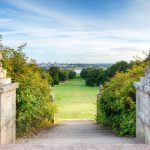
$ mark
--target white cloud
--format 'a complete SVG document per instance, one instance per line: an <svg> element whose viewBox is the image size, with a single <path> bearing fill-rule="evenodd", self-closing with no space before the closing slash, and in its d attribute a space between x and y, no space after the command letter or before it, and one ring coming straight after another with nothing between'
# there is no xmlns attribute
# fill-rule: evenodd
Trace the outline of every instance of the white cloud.
<svg viewBox="0 0 150 150"><path fill-rule="evenodd" d="M65 14L65 12L48 9L47 7L34 4L28 1L19 1L15 0L13 1L9 0L10 3L14 5L23 10L23 12L18 10L20 12L15 11L5 19L0 19L0 29L5 27L7 30L0 31L0 34L4 35L5 44L12 46L16 46L24 42L28 43L27 49L25 51L30 57L34 57L39 61L57 61L82 62L86 61L93 62L114 62L123 59L128 60L132 59L132 56L141 55L143 50L148 51L150 47L150 22L148 18L150 13L150 1L143 1L147 3L145 3L141 0L134 0L126 10L123 14L114 16L110 18L101 19L93 20L90 17L88 22L81 16L79 18L71 15L72 14ZM17 16L20 14L21 20L17 18L13 18L13 13Z"/></svg>

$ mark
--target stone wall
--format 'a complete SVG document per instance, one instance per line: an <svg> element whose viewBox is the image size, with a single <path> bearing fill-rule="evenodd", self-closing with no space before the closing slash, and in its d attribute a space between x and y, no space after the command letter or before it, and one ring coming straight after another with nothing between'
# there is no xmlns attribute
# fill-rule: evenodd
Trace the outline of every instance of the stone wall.
<svg viewBox="0 0 150 150"><path fill-rule="evenodd" d="M139 82L135 82L134 85L136 89L136 136L138 141L142 143L149 144L150 144L150 68L147 68L145 72L145 76L143 77L141 77L141 81Z"/></svg>
<svg viewBox="0 0 150 150"><path fill-rule="evenodd" d="M3 144L14 143L16 138L16 89L18 86L18 84L16 83L11 83L11 79L9 78L0 78L0 144Z"/></svg>

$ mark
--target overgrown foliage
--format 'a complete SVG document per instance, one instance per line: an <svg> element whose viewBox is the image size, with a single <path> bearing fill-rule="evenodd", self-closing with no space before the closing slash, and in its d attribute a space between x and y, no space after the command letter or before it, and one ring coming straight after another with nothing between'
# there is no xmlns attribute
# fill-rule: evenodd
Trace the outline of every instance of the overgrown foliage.
<svg viewBox="0 0 150 150"><path fill-rule="evenodd" d="M52 67L48 70L49 74L52 78L53 80L53 84L56 85L54 84L59 85L59 77L60 69L59 68L54 66L55 67Z"/></svg>
<svg viewBox="0 0 150 150"><path fill-rule="evenodd" d="M68 73L68 78L70 79L74 79L76 76L76 72L72 70L69 70Z"/></svg>
<svg viewBox="0 0 150 150"><path fill-rule="evenodd" d="M94 68L83 68L81 71L80 75L82 79L83 78L86 79L89 73L89 71L90 71Z"/></svg>
<svg viewBox="0 0 150 150"><path fill-rule="evenodd" d="M105 82L110 80L116 73L117 72L125 72L127 70L132 67L133 63L134 62L127 63L129 62L124 61L120 61L118 62L113 65L109 67L101 74L99 79L100 83L100 84L104 84Z"/></svg>
<svg viewBox="0 0 150 150"><path fill-rule="evenodd" d="M4 68L8 71L7 72L8 77L11 77L13 82L19 82L19 87L17 90L17 135L20 136L31 133L35 130L39 130L41 128L45 127L50 124L53 120L53 118L55 111L55 107L53 102L52 101L50 85L52 81L52 79L49 75L48 73L42 71L37 65L35 61L31 60L29 61L27 57L25 55L20 49L22 49L23 48L19 48L19 50L9 49L5 49L3 53L4 58L3 63Z"/></svg>
<svg viewBox="0 0 150 150"><path fill-rule="evenodd" d="M103 69L99 68L101 69L95 69L93 68L92 70L91 68L86 76L86 80L85 78L86 85L90 86L99 85L99 76L104 72Z"/></svg>
<svg viewBox="0 0 150 150"><path fill-rule="evenodd" d="M120 61L115 64L111 66L105 70L101 68L98 69L94 68L83 68L80 74L81 77L85 79L86 85L91 86L103 84L107 81L109 81L116 73L117 72L123 72L121 71L125 72L128 69L132 67L133 63L131 62L132 63L128 63L125 61Z"/></svg>
<svg viewBox="0 0 150 150"><path fill-rule="evenodd" d="M132 82L139 81L139 78L143 75L144 71L144 65L140 64L142 65L134 65L132 68L125 72L117 72L115 76L110 81L105 83L102 95L100 99L97 106L98 110L97 115L97 123L102 124L111 128L115 132L120 135L129 135L134 136L135 134L136 125L135 120L136 120L135 103L136 98L135 97L135 89Z"/></svg>

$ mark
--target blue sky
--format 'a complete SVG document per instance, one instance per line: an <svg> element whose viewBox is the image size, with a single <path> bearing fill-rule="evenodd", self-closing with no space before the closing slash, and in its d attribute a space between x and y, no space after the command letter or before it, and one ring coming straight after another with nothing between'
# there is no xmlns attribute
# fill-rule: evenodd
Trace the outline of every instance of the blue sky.
<svg viewBox="0 0 150 150"><path fill-rule="evenodd" d="M148 52L150 48L150 21L149 17L150 11L150 0L0 0L0 34L3 35L3 43L8 46L15 48L22 43L27 42L27 46L24 50L28 57L35 59L39 62L49 62L84 63L113 63L120 60L129 60L133 59L133 56L139 56L143 57L142 53L143 51Z"/></svg>

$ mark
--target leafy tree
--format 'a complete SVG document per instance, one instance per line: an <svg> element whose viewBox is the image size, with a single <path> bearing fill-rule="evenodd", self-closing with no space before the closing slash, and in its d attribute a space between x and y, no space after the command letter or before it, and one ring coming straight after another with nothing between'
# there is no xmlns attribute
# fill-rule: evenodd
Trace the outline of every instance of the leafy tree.
<svg viewBox="0 0 150 150"><path fill-rule="evenodd" d="M101 82L102 84L106 81L110 81L108 80L113 77L117 72L123 72L121 71L125 72L127 69L131 68L132 65L127 63L126 61L120 61L115 64L106 69L106 70L103 74L102 80L103 79Z"/></svg>
<svg viewBox="0 0 150 150"><path fill-rule="evenodd" d="M111 66L105 70L101 69L87 68L83 68L80 74L81 77L85 79L86 85L92 86L95 85L103 84L107 81L108 81L118 72L124 72L128 69L131 68L134 63L135 62L128 63L124 61L120 61L115 64Z"/></svg>
<svg viewBox="0 0 150 150"><path fill-rule="evenodd" d="M135 135L136 125L136 121L135 99L136 101L135 94L135 89L132 82L139 81L139 78L143 75L144 71L144 69L143 64L136 66L138 65L132 67L134 68L128 70L125 72L117 72L115 76L114 77L110 79L110 81L105 83L104 86L103 90L102 95L98 101L97 106L98 109L97 114L97 123L102 124L111 128L115 132L120 135Z"/></svg>
<svg viewBox="0 0 150 150"><path fill-rule="evenodd" d="M99 76L103 71L103 69L95 69L93 68L92 70L91 68L86 76L86 85L90 86L99 85Z"/></svg>
<svg viewBox="0 0 150 150"><path fill-rule="evenodd" d="M59 83L59 77L60 69L58 67L54 66L49 69L49 73L53 79L53 84L56 85L54 84L58 85Z"/></svg>
<svg viewBox="0 0 150 150"><path fill-rule="evenodd" d="M76 72L73 70L69 70L68 77L70 79L74 79L76 76Z"/></svg>
<svg viewBox="0 0 150 150"><path fill-rule="evenodd" d="M94 69L92 68L83 68L81 71L80 75L82 79L83 78L86 79L90 70Z"/></svg>
<svg viewBox="0 0 150 150"><path fill-rule="evenodd" d="M59 73L59 80L64 81L66 81L68 78L68 71L64 70L61 70Z"/></svg>
<svg viewBox="0 0 150 150"><path fill-rule="evenodd" d="M75 78L76 74L76 72L72 70L63 70L56 66L52 66L54 67L51 67L48 71L50 75L51 75L53 80L52 84L55 85L59 84L60 81L66 81L66 80Z"/></svg>
<svg viewBox="0 0 150 150"><path fill-rule="evenodd" d="M41 70L38 66L35 61L31 60L29 61L25 54L21 51L21 49L16 50L8 48L6 48L3 53L4 58L3 63L4 68L8 71L7 76L12 78L13 83L14 82L19 82L19 87L17 90L17 135L22 136L20 135L27 134L28 134L33 131L38 130L48 125L52 122L55 110L55 107L53 102L52 101L52 92L50 88L51 77L46 73Z"/></svg>

